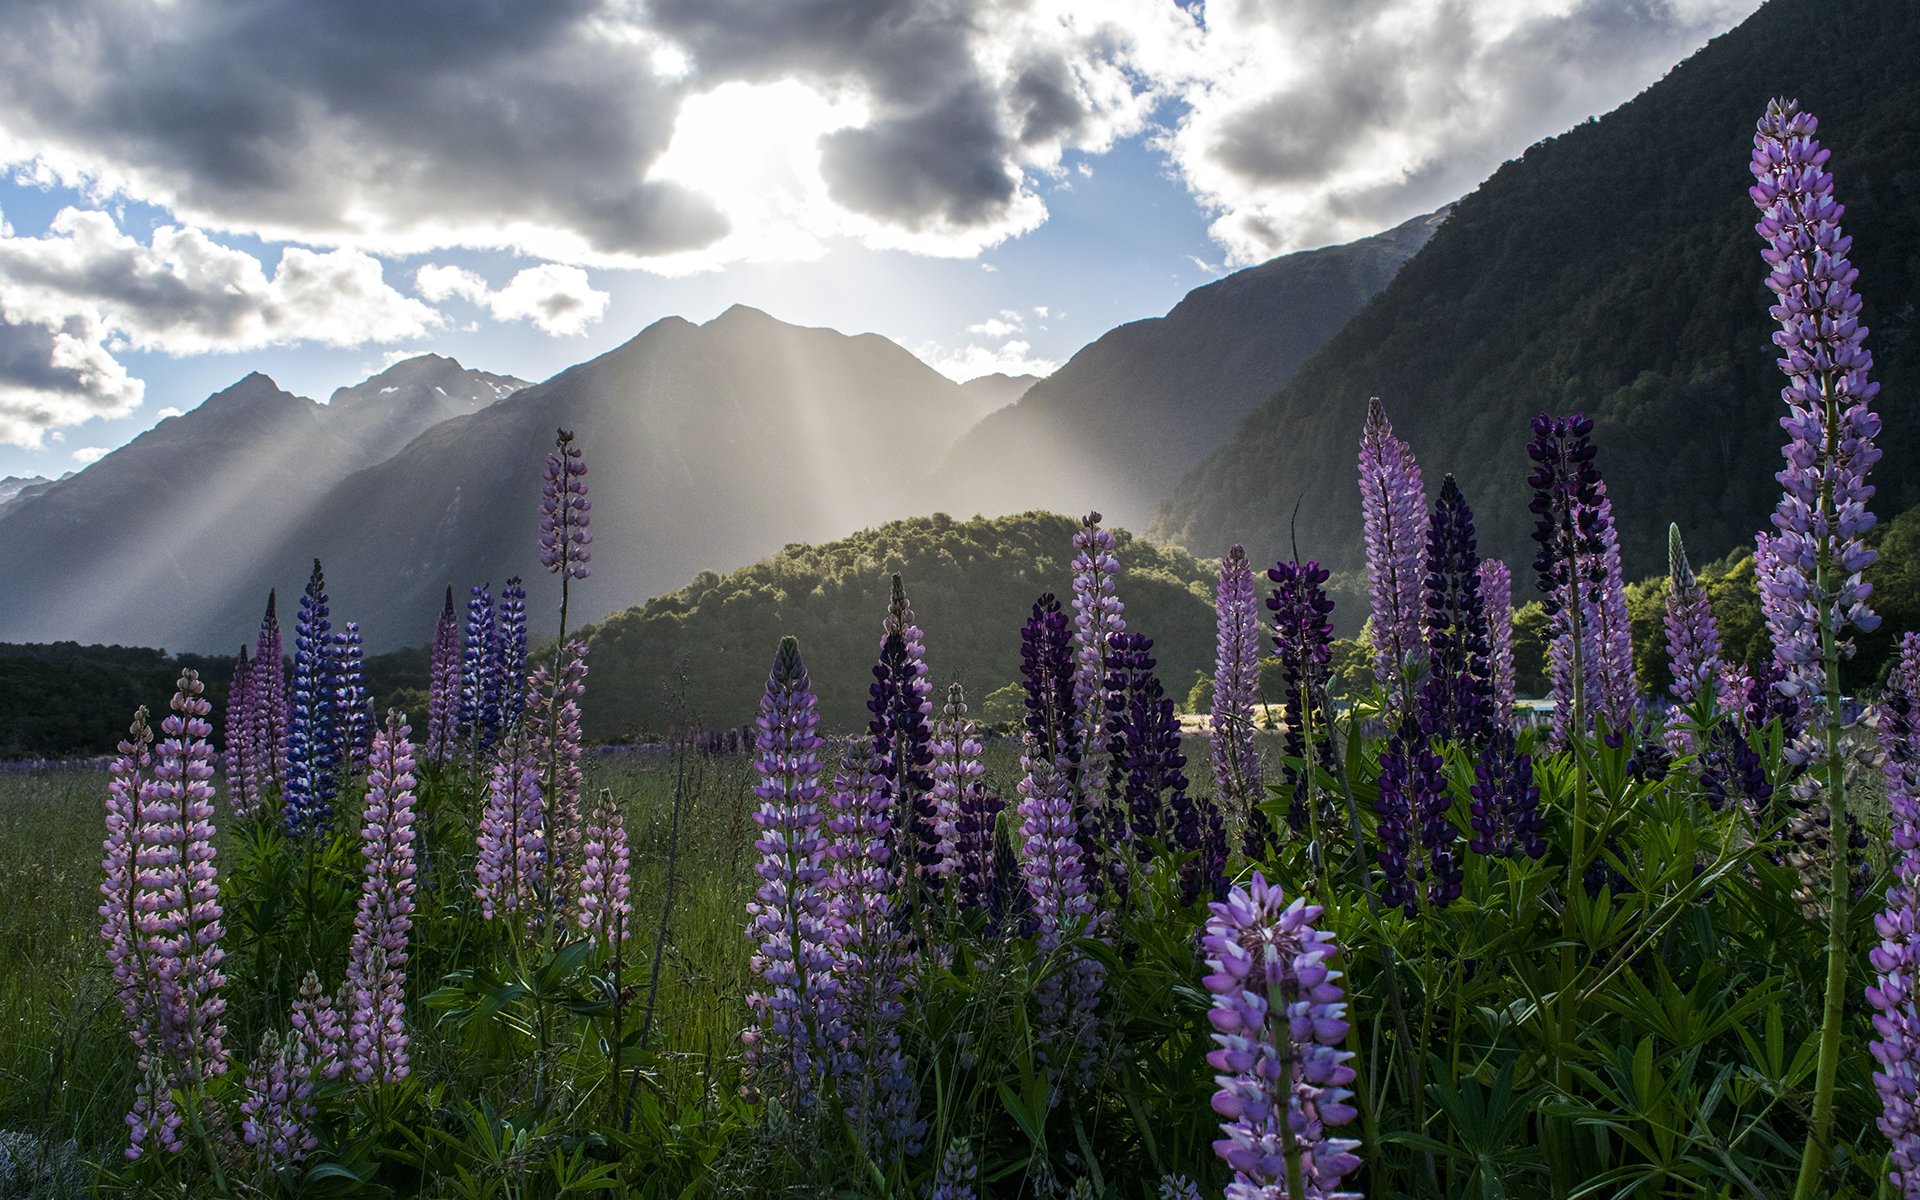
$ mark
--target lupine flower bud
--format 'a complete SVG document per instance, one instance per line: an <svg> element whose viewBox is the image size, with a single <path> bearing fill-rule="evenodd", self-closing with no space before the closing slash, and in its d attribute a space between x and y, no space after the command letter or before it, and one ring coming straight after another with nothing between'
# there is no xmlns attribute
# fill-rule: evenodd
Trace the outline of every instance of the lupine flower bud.
<svg viewBox="0 0 1920 1200"><path fill-rule="evenodd" d="M450 584L446 592L445 606L435 631L430 659L428 732L426 750L427 760L438 765L444 765L452 759L457 738L460 712L461 632L454 605L453 590Z"/></svg>
<svg viewBox="0 0 1920 1200"><path fill-rule="evenodd" d="M1428 516L1421 473L1409 445L1395 436L1378 397L1369 400L1367 419L1360 446L1359 474L1364 527L1376 679L1393 693L1407 675L1408 666L1424 658L1422 557L1428 537Z"/></svg>
<svg viewBox="0 0 1920 1200"><path fill-rule="evenodd" d="M352 997L350 1024L352 1070L357 1082L397 1082L409 1074L408 1037L404 1028L404 984L415 892L414 761L409 728L396 709L370 747L366 806L362 826L363 885L354 924L347 978Z"/></svg>
<svg viewBox="0 0 1920 1200"><path fill-rule="evenodd" d="M1884 782L1890 814L1891 879L1883 910L1874 920L1883 942L1869 953L1877 978L1864 992L1876 1011L1872 1019L1877 1037L1869 1046L1879 1067L1872 1075L1883 1105L1877 1127L1892 1143L1890 1182L1909 1200L1920 1195L1920 996L1920 918L1916 914L1916 901L1920 896L1920 711L1916 711L1916 694L1920 689L1920 634L1907 633L1900 639L1899 658L1881 698L1878 734L1884 758Z"/></svg>
<svg viewBox="0 0 1920 1200"><path fill-rule="evenodd" d="M1331 935L1312 928L1322 909L1297 899L1288 906L1279 886L1270 887L1257 871L1248 889L1234 888L1225 902L1214 903L1202 943L1211 972L1203 981L1215 998L1209 1014L1219 1048L1207 1054L1221 1088L1212 1099L1226 1137L1213 1143L1215 1151L1236 1173L1225 1193L1229 1200L1271 1200L1287 1194L1290 1150L1308 1196L1337 1197L1340 1178L1358 1168L1357 1141L1333 1137L1326 1127L1353 1121L1351 1052L1337 1049L1347 1034L1344 995L1331 964L1339 952Z"/></svg>
<svg viewBox="0 0 1920 1200"><path fill-rule="evenodd" d="M828 879L822 824L817 704L795 638L785 637L777 652L757 720L761 807L753 816L762 833L755 845L763 857L756 870L764 882L748 908L751 936L759 941L750 963L760 985L747 997L753 1024L742 1034L751 1079L764 1091L775 1091L790 1108L811 1106L841 1038L823 884Z"/></svg>
<svg viewBox="0 0 1920 1200"><path fill-rule="evenodd" d="M555 451L549 454L543 478L542 520L539 541L541 563L549 572L562 574L564 578L584 579L589 577L590 545L593 536L588 531L591 503L587 498L588 489L584 477L588 470L571 431L557 430Z"/></svg>

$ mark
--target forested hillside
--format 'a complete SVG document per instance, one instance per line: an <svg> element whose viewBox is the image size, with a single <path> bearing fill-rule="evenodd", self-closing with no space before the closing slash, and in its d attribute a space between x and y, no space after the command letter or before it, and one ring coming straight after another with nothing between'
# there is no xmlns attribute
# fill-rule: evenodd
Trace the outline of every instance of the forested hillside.
<svg viewBox="0 0 1920 1200"><path fill-rule="evenodd" d="M1418 452L1431 492L1446 471L1456 473L1476 513L1483 550L1522 568L1530 559L1525 419L1543 409L1592 413L1630 577L1661 570L1666 523L1677 519L1704 560L1749 542L1778 498L1780 386L1747 166L1755 121L1771 96L1787 95L1818 115L1859 277L1885 421L1874 508L1888 514L1920 502L1919 344L1913 335L1920 280L1920 2L1915 0L1775 0L1621 109L1533 147L1468 196L1384 291L1243 426L1235 440L1193 470L1159 510L1152 532L1201 551L1241 540L1258 557L1281 549L1295 505L1301 553L1349 570L1360 563L1362 528L1354 462L1368 397L1382 396L1397 430Z"/></svg>
<svg viewBox="0 0 1920 1200"><path fill-rule="evenodd" d="M893 572L901 573L925 643L937 695L958 680L976 706L989 692L1019 680L1019 631L1037 595L1051 591L1069 602L1072 518L1046 512L959 522L943 514L892 522L825 545L794 545L728 576L703 571L684 589L615 614L592 631L584 725L589 738L617 738L659 731L692 718L713 729L752 719L780 636L797 635L829 730L850 731L862 723ZM1128 629L1154 638L1160 673L1173 695L1184 697L1196 670L1212 671L1215 632L1212 602L1217 566L1115 530ZM684 662L687 716L680 715L679 669Z"/></svg>

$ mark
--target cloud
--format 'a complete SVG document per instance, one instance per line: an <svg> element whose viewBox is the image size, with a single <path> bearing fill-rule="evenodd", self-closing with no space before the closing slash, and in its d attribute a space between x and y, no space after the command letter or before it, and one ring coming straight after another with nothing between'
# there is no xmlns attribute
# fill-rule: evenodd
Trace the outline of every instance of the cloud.
<svg viewBox="0 0 1920 1200"><path fill-rule="evenodd" d="M303 340L343 346L416 337L442 324L439 312L386 286L380 262L357 250L316 251L285 247L271 276L247 253L221 246L195 228L157 228L146 245L122 233L105 212L62 209L43 237L18 237L0 222L0 441L38 447L48 431L96 417L123 417L140 405L144 388L113 356L127 348L176 355L242 350Z"/></svg>
<svg viewBox="0 0 1920 1200"><path fill-rule="evenodd" d="M996 348L971 343L959 352L950 353L935 343L925 344L916 352L917 356L940 373L957 382L963 382L986 375L1001 373L1011 376L1030 375L1045 377L1058 369L1058 362L1032 356L1030 343L1013 339Z"/></svg>
<svg viewBox="0 0 1920 1200"><path fill-rule="evenodd" d="M108 448L100 447L84 447L72 451L70 456L73 461L83 466L90 465L106 455L110 452Z"/></svg>
<svg viewBox="0 0 1920 1200"><path fill-rule="evenodd" d="M1004 338L1013 333L1020 331L1023 327L1019 321L1010 322L996 318L991 318L983 322L967 327L967 332L981 334L991 338Z"/></svg>
<svg viewBox="0 0 1920 1200"><path fill-rule="evenodd" d="M611 299L610 293L591 288L586 271L576 267L545 264L518 272L505 288L495 292L479 274L457 267L428 265L416 271L416 286L422 296L435 304L455 295L487 309L498 320L527 319L544 332L556 336L583 335L588 325L600 321Z"/></svg>

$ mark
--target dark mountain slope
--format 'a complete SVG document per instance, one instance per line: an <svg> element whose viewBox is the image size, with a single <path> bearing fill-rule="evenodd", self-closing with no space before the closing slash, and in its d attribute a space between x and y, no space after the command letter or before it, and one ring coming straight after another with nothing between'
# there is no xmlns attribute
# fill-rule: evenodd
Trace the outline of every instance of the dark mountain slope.
<svg viewBox="0 0 1920 1200"><path fill-rule="evenodd" d="M311 516L285 534L236 595L205 621L207 630L243 630L269 585L296 588L316 554L326 565L336 621L360 620L371 650L422 642L430 635L445 587L526 577L540 630L550 630L558 589L539 567L535 546L543 465L557 426L575 431L590 466L594 574L575 589L574 624L679 585L708 564L750 562L789 542L830 538L917 506L926 457L948 447L969 424L969 404L955 385L885 338L790 326L754 309L736 306L704 326L666 317L618 348L469 416L442 421L386 462L345 479L311 506Z"/></svg>
<svg viewBox="0 0 1920 1200"><path fill-rule="evenodd" d="M1120 325L1077 353L1063 368L1026 391L1016 404L989 415L948 454L936 477L936 499L955 511L997 513L1039 509L1075 512L1097 506L1121 523L1140 526L1189 467L1228 439L1240 420L1285 381L1381 289L1433 233L1443 216L1435 213L1355 243L1283 256L1192 291L1165 316Z"/></svg>
<svg viewBox="0 0 1920 1200"><path fill-rule="evenodd" d="M1622 108L1530 149L1460 203L1444 226L1378 297L1169 496L1151 531L1205 553L1241 540L1261 559L1282 551L1296 502L1301 554L1351 569L1362 561L1355 456L1367 397L1383 396L1398 432L1414 444L1432 489L1444 471L1456 472L1478 515L1483 549L1523 569L1530 559L1525 420L1540 409L1593 413L1631 577L1660 569L1667 521L1678 520L1698 558L1721 555L1762 527L1778 493L1780 390L1747 165L1754 123L1771 95L1793 96L1819 115L1860 278L1886 423L1875 510L1890 514L1920 501L1920 428L1914 420L1920 349L1912 334L1920 279L1920 6L1914 0L1775 0Z"/></svg>

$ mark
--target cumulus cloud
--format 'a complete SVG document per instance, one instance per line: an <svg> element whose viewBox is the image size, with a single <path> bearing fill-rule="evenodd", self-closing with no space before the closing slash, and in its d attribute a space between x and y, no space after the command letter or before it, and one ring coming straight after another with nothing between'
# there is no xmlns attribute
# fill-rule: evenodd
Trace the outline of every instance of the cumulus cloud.
<svg viewBox="0 0 1920 1200"><path fill-rule="evenodd" d="M241 350L305 339L343 346L416 337L442 324L439 312L386 286L380 262L353 248L322 252L286 247L270 277L254 256L215 243L196 228L161 227L146 245L121 232L107 213L66 209L58 214L43 237L19 237L0 222L0 441L36 447L48 431L96 417L125 416L140 404L144 388L112 355L128 348L176 355Z"/></svg>
<svg viewBox="0 0 1920 1200"><path fill-rule="evenodd" d="M427 265L416 271L416 287L422 296L435 304L455 295L487 310L498 320L526 319L551 336L583 335L588 325L600 321L611 299L610 293L593 289L585 271L577 267L545 264L518 272L507 286L495 292L479 274L458 267Z"/></svg>
<svg viewBox="0 0 1920 1200"><path fill-rule="evenodd" d="M108 448L100 447L84 447L72 451L70 456L73 461L82 466L89 465L103 457L110 452Z"/></svg>
<svg viewBox="0 0 1920 1200"><path fill-rule="evenodd" d="M973 343L956 352L949 352L939 345L931 343L922 346L916 353L919 358L940 373L958 383L999 372L1010 376L1031 375L1043 377L1052 374L1060 365L1055 361L1033 356L1030 342L1010 339L996 348Z"/></svg>

